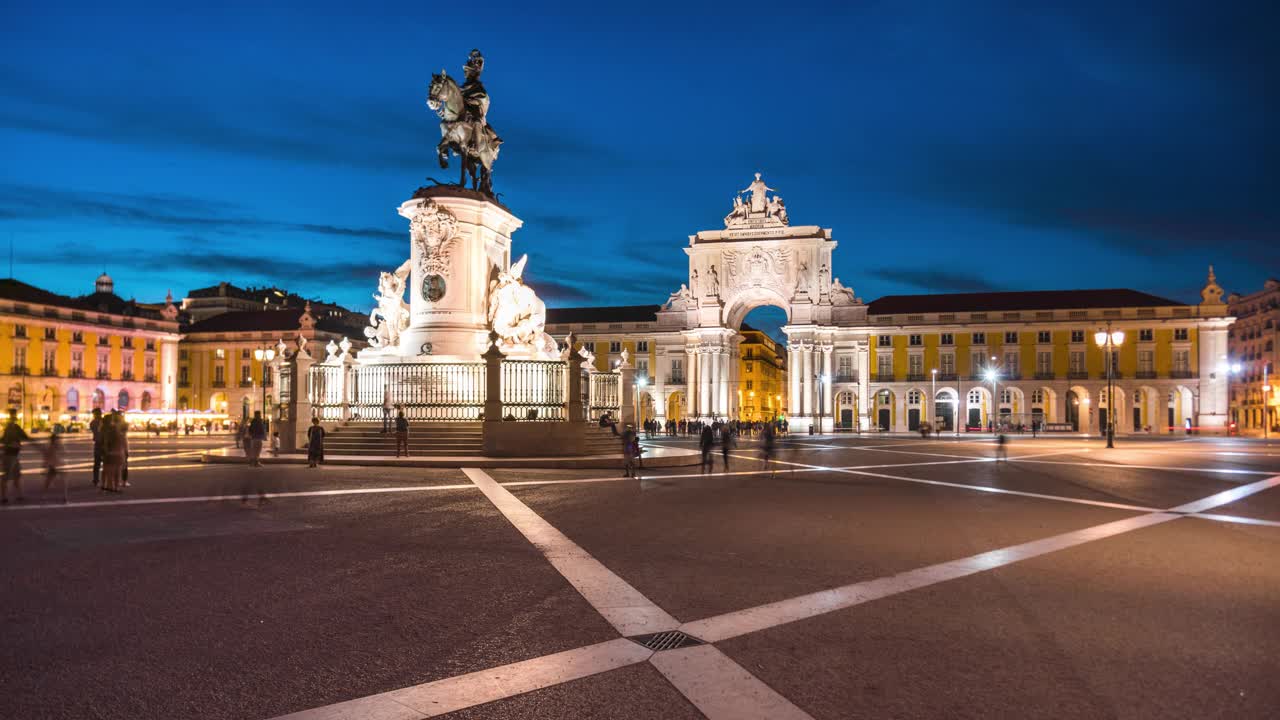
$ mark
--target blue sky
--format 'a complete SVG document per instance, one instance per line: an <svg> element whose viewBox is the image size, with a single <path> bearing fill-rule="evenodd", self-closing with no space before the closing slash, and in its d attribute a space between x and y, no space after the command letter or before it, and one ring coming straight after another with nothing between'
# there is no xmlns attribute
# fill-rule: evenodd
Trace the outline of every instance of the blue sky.
<svg viewBox="0 0 1280 720"><path fill-rule="evenodd" d="M149 301L226 279L242 285L272 283L365 310L379 270L395 267L408 253L406 225L394 209L429 177L454 178L433 165L438 123L423 101L430 74L444 68L457 77L471 47L485 52L491 122L506 141L495 169L495 188L526 225L515 236L517 251L531 255L527 277L552 306L661 302L684 278L687 235L720 226L733 194L759 170L786 200L793 223L831 226L838 241L834 273L866 299L899 293L1124 286L1193 301L1211 262L1227 290L1251 291L1280 270L1280 155L1275 4L1070 2L1051 9L1043 3L629 3L305 3L275 4L7 3L0 47L0 240L13 240L17 278L60 292L83 294L105 267L123 295Z"/></svg>

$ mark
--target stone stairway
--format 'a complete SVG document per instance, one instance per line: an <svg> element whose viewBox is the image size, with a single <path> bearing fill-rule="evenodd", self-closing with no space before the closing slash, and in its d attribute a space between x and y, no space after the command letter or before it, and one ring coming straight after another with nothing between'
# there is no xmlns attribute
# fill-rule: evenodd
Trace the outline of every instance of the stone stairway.
<svg viewBox="0 0 1280 720"><path fill-rule="evenodd" d="M411 422L408 443L410 455L420 457L443 456L478 456L483 454L482 422ZM393 456L395 452L394 432L382 433L382 422L351 422L340 426L325 436L325 455L367 456Z"/></svg>
<svg viewBox="0 0 1280 720"><path fill-rule="evenodd" d="M483 456L483 435L481 422L411 422L408 442L410 455L416 457ZM382 433L382 422L351 422L340 426L325 436L325 455L359 456L366 457L395 455L394 432ZM621 440L607 428L600 428L593 423L587 426L586 455L621 455Z"/></svg>

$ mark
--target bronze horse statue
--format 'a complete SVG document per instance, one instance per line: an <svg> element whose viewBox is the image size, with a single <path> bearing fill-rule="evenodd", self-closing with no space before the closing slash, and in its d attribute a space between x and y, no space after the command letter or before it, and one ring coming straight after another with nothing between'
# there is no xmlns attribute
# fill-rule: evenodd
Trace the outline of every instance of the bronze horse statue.
<svg viewBox="0 0 1280 720"><path fill-rule="evenodd" d="M444 71L438 74L433 74L426 103L441 119L440 127L442 138L437 147L438 158L441 168L448 169L450 152L459 157L461 162L459 186L466 187L469 174L472 188L492 196L492 165L498 154L502 141L491 127L486 122L468 117L463 95L457 83Z"/></svg>

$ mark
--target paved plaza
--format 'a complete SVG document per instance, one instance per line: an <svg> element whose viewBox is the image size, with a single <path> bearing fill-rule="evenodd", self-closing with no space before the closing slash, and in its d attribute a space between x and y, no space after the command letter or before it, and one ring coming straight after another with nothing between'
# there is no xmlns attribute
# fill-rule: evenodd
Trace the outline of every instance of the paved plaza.
<svg viewBox="0 0 1280 720"><path fill-rule="evenodd" d="M70 502L39 498L34 452L28 452L27 500L0 510L3 575L0 718L406 719L415 718L820 718L1265 718L1280 705L1276 658L1280 656L1280 444L1204 438L1119 439L1113 451L1093 439L1014 437L1002 463L989 436L940 437L803 436L786 440L768 468L750 440L707 475L693 467L649 470L638 481L601 470L202 466L198 454L220 438L135 440L128 492L104 496L89 486L87 444L70 443ZM265 504L239 502L249 473L271 494Z"/></svg>

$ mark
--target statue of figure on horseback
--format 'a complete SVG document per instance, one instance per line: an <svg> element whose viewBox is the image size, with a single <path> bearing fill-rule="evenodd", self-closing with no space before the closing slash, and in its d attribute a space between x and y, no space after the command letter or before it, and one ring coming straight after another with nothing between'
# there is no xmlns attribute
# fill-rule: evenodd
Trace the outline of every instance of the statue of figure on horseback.
<svg viewBox="0 0 1280 720"><path fill-rule="evenodd" d="M480 79L485 60L479 50L472 50L464 68L465 83L460 87L443 69L440 74L433 74L426 103L442 119L440 124L442 139L437 147L440 166L447 169L450 151L460 158L461 173L458 185L464 188L470 175L471 188L492 196L492 165L498 154L502 140L488 123L486 117L490 99Z"/></svg>

